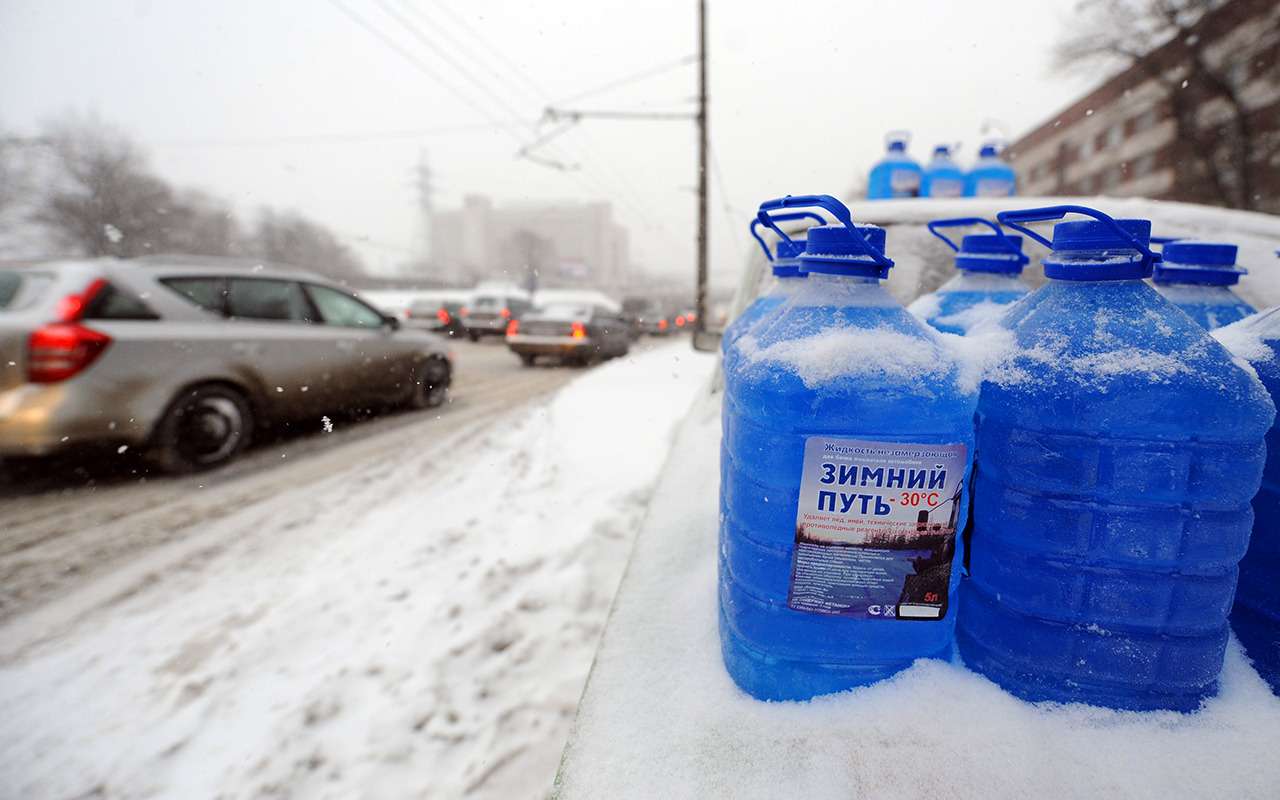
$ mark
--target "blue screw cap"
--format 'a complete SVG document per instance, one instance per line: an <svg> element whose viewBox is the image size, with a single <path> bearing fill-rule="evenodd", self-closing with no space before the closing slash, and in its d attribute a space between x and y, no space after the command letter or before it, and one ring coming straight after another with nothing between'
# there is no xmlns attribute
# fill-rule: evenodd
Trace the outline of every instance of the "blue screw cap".
<svg viewBox="0 0 1280 800"><path fill-rule="evenodd" d="M1163 251L1163 261L1154 269L1153 280L1157 283L1172 283L1225 286L1236 285L1247 270L1236 265L1238 246L1222 243L1177 240L1167 244Z"/></svg>

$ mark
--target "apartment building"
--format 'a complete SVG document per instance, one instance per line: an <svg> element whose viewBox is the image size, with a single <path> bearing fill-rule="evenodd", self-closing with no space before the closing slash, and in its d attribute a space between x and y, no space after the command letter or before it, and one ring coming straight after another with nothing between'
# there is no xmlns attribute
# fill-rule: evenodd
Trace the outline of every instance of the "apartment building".
<svg viewBox="0 0 1280 800"><path fill-rule="evenodd" d="M1013 143L1005 152L1018 174L1021 195L1082 195L1139 196L1243 207L1239 164L1231 160L1231 107L1200 77L1192 61L1199 51L1212 74L1220 76L1242 102L1255 144L1248 170L1254 208L1280 214L1280 4L1270 0L1226 0L1204 16L1194 28L1191 48L1185 39L1175 39L1156 48L1142 62L1116 75ZM1188 118L1202 135L1187 136Z"/></svg>

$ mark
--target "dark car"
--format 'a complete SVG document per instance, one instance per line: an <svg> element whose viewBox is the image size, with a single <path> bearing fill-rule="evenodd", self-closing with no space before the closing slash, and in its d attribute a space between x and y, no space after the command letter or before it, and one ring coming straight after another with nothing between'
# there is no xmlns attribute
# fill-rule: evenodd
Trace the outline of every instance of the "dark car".
<svg viewBox="0 0 1280 800"><path fill-rule="evenodd" d="M422 298L409 303L405 322L407 327L420 328L450 337L463 336L466 332L463 320L469 310L466 303L461 300L451 300L436 298Z"/></svg>
<svg viewBox="0 0 1280 800"><path fill-rule="evenodd" d="M520 320L512 320L508 325L506 339L509 348L519 356L524 365L532 366L538 357L552 357L563 363L582 364L627 354L631 345L630 325L621 313L601 306L571 303L563 303L529 311Z"/></svg>
<svg viewBox="0 0 1280 800"><path fill-rule="evenodd" d="M624 316L637 337L642 334L660 336L675 332L674 317L657 302L647 298L629 298L623 302Z"/></svg>

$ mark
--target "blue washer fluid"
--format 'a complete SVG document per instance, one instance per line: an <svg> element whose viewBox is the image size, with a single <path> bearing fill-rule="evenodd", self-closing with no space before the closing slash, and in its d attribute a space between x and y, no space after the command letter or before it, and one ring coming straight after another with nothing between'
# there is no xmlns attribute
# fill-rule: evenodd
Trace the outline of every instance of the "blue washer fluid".
<svg viewBox="0 0 1280 800"><path fill-rule="evenodd" d="M988 142L981 147L977 161L965 177L964 197L1004 197L1013 196L1016 192L1016 174L1012 167L999 157L999 151L995 143Z"/></svg>
<svg viewBox="0 0 1280 800"><path fill-rule="evenodd" d="M929 231L956 252L955 265L959 273L933 292L917 298L907 309L939 331L962 335L986 321L997 318L1012 304L1026 296L1031 290L1019 277L1029 259L1022 253L1022 236L1005 234L998 226L983 218L967 217L932 221L928 225ZM941 227L984 225L994 230L993 234L973 234L964 236L959 246L940 231Z"/></svg>
<svg viewBox="0 0 1280 800"><path fill-rule="evenodd" d="M1231 290L1248 271L1236 265L1237 247L1231 244L1174 240L1164 246L1162 260L1154 269L1153 282L1157 291L1207 329L1213 329L1236 322L1254 313L1255 309Z"/></svg>
<svg viewBox="0 0 1280 800"><path fill-rule="evenodd" d="M722 351L726 353L740 337L778 309L786 299L792 295L804 279L804 273L800 270L798 258L804 247L804 239L793 239L778 229L780 238L775 247L776 253L761 236L758 230L760 219L752 219L749 231L759 244L771 268L773 283L751 302L723 331L721 343ZM773 223L808 219L824 224L825 218L811 212L801 213L773 215Z"/></svg>
<svg viewBox="0 0 1280 800"><path fill-rule="evenodd" d="M919 194L923 197L942 198L956 198L963 197L966 174L952 158L950 146L938 145L934 150L931 160L924 166Z"/></svg>
<svg viewBox="0 0 1280 800"><path fill-rule="evenodd" d="M869 175L867 196L869 200L916 197L920 195L922 172L920 165L907 154L909 136L904 132L891 132L887 138L885 156L873 166Z"/></svg>
<svg viewBox="0 0 1280 800"><path fill-rule="evenodd" d="M1253 500L1254 524L1248 551L1240 566L1240 578L1231 618L1232 627L1258 671L1275 693L1280 694L1280 425L1272 427L1267 436L1268 457L1260 490ZM1250 361L1274 400L1280 400L1280 306L1248 318L1232 327L1259 339L1264 353L1249 353Z"/></svg>
<svg viewBox="0 0 1280 800"><path fill-rule="evenodd" d="M978 463L969 571L963 590L956 638L965 664L1017 696L1034 701L1080 702L1122 709L1191 711L1215 691L1228 637L1227 618L1253 521L1250 501L1257 490L1266 456L1264 437L1276 413L1260 382L1234 364L1227 350L1144 282L1158 257L1148 247L1149 221L1116 220L1082 206L1058 206L1001 213L997 219L1052 247L1043 264L1048 283L1013 309L1004 321L1017 343L983 379L977 416ZM1055 225L1052 244L1019 223L1060 218L1070 212L1095 218Z"/></svg>
<svg viewBox="0 0 1280 800"><path fill-rule="evenodd" d="M965 526L976 387L962 387L959 366L933 331L907 312L880 284L894 263L884 255L885 231L873 226L855 226L846 207L829 195L768 200L760 215L799 205L827 209L841 224L810 228L801 266L809 276L775 316L741 338L725 362L719 573L720 626L723 660L732 679L751 696L767 700L801 700L879 681L925 657L949 658L953 641L954 607L962 545L956 532Z"/></svg>

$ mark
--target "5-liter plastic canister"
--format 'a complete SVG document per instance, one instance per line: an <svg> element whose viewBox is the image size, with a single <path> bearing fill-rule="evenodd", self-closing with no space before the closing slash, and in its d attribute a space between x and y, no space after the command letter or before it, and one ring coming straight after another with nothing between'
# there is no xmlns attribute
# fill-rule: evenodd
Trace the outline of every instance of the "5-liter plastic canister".
<svg viewBox="0 0 1280 800"><path fill-rule="evenodd" d="M782 235L772 251L758 231L760 219L753 219L748 230L759 244L770 266L773 282L743 310L741 314L727 326L722 336L722 351L726 352L741 336L770 315L796 290L804 278L804 274L800 269L798 259L804 248L805 240ZM824 218L811 212L773 215L774 223L809 219L824 224Z"/></svg>
<svg viewBox="0 0 1280 800"><path fill-rule="evenodd" d="M1058 206L1001 213L997 219L1052 247L1043 265L1049 283L1013 308L1003 321L1017 341L983 380L977 416L978 464L969 574L964 586L956 638L965 663L1014 694L1030 700L1076 701L1115 708L1192 710L1215 691L1228 637L1227 617L1254 518L1249 503L1257 490L1266 456L1264 438L1276 412L1260 381L1235 365L1225 348L1144 282L1157 258L1148 247L1150 224L1144 220L1116 220L1082 206ZM1058 223L1051 244L1019 223L1060 218L1068 213L1088 214L1093 220Z"/></svg>
<svg viewBox="0 0 1280 800"><path fill-rule="evenodd" d="M1008 306L1027 295L1031 289L1019 279L1023 268L1029 260L1022 252L1021 236L1006 234L996 225L982 218L970 217L939 220L929 223L928 230L956 253L955 265L959 273L933 292L919 297L908 307L911 312L942 332L964 335L977 326L1002 315ZM940 231L942 227L984 225L994 230L993 234L973 234L964 236L959 246Z"/></svg>
<svg viewBox="0 0 1280 800"><path fill-rule="evenodd" d="M1232 627L1258 671L1276 693L1280 695L1280 425L1276 425L1267 434L1268 456L1261 487L1253 502L1254 520L1252 536L1248 551L1240 566L1240 577L1231 617ZM1280 307L1275 307L1226 328L1218 335L1234 340L1244 336L1252 340L1247 351L1233 349L1239 356L1249 359L1274 401L1280 402Z"/></svg>
<svg viewBox="0 0 1280 800"><path fill-rule="evenodd" d="M1173 240L1164 245L1162 260L1154 269L1153 282L1157 291L1208 330L1234 323L1257 311L1231 289L1247 271L1236 265L1237 247L1231 244L1180 240Z"/></svg>
<svg viewBox="0 0 1280 800"><path fill-rule="evenodd" d="M964 192L966 175L959 165L952 159L950 146L939 145L934 148L932 159L924 166L920 188L920 196L938 198L957 198L963 196Z"/></svg>
<svg viewBox="0 0 1280 800"><path fill-rule="evenodd" d="M906 153L910 136L904 132L891 132L886 139L886 155L874 165L869 175L867 196L869 200L916 197L920 195L922 172L920 165Z"/></svg>
<svg viewBox="0 0 1280 800"><path fill-rule="evenodd" d="M990 142L981 146L978 159L966 176L964 195L970 197L1002 197L1013 196L1016 192L1016 174L1012 167L1000 158L996 144Z"/></svg>
<svg viewBox="0 0 1280 800"><path fill-rule="evenodd" d="M761 205L762 219L784 208L814 206L826 209L840 224L810 228L800 263L809 276L771 319L742 336L726 357L722 452L719 592L722 653L728 672L742 689L761 700L801 700L885 679L922 657L948 658L953 643L954 603L962 545L956 533L965 526L976 386L963 386L964 374L934 332L910 314L879 284L894 263L885 256L885 230L853 224L847 208L833 197L823 195L777 199Z"/></svg>

